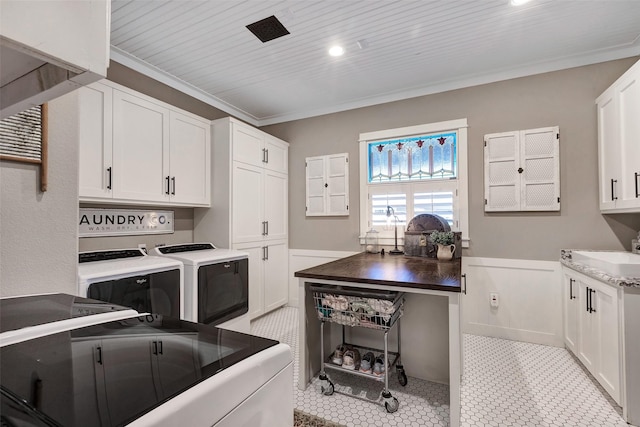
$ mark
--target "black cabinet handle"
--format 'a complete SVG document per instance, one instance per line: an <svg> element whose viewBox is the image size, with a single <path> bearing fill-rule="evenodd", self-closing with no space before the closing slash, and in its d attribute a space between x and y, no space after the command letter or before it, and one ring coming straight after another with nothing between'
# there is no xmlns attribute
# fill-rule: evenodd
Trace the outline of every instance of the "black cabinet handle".
<svg viewBox="0 0 640 427"><path fill-rule="evenodd" d="M266 236L266 221L262 221L262 235L265 236Z"/></svg>
<svg viewBox="0 0 640 427"><path fill-rule="evenodd" d="M636 172L634 173L635 183L635 197L638 198L640 197L639 189L639 185L638 183L640 175L638 172Z"/></svg>
<svg viewBox="0 0 640 427"><path fill-rule="evenodd" d="M461 277L463 278L464 282L464 287L462 291L466 296L467 292L467 278L466 274L462 274Z"/></svg>
<svg viewBox="0 0 640 427"><path fill-rule="evenodd" d="M570 278L570 299L574 299L576 298L573 294L573 285L574 279Z"/></svg>
<svg viewBox="0 0 640 427"><path fill-rule="evenodd" d="M267 151L264 147L262 150L263 154L262 162L265 163L269 162L267 160Z"/></svg>
<svg viewBox="0 0 640 427"><path fill-rule="evenodd" d="M107 169L108 175L108 180L107 189L111 190L112 188L112 167L108 167Z"/></svg>
<svg viewBox="0 0 640 427"><path fill-rule="evenodd" d="M265 246L263 248L262 246L263 253L262 261L263 259L263 261L267 259L267 247Z"/></svg>
<svg viewBox="0 0 640 427"><path fill-rule="evenodd" d="M174 195L175 195L176 185L176 178L174 177L171 178L172 184L172 190L171 194Z"/></svg>
<svg viewBox="0 0 640 427"><path fill-rule="evenodd" d="M268 236L269 234L268 225L268 221L265 221L265 236Z"/></svg>
<svg viewBox="0 0 640 427"><path fill-rule="evenodd" d="M97 360L96 360L98 364L102 365L103 363L102 353L102 349L101 346L99 346L96 348L97 356Z"/></svg>
<svg viewBox="0 0 640 427"><path fill-rule="evenodd" d="M590 294L588 286L587 288L586 286L585 293L586 307L586 311L589 312L589 296Z"/></svg>
<svg viewBox="0 0 640 427"><path fill-rule="evenodd" d="M166 179L166 190L165 194L169 195L170 193L170 176L166 176L165 181Z"/></svg>
<svg viewBox="0 0 640 427"><path fill-rule="evenodd" d="M153 341L152 344L153 344L153 348L152 353L153 355L157 355L158 353L158 343L157 341Z"/></svg>
<svg viewBox="0 0 640 427"><path fill-rule="evenodd" d="M593 294L597 293L596 292L594 289L590 289L590 303L589 301L590 307L590 313L592 313L596 312L596 309L593 308Z"/></svg>
<svg viewBox="0 0 640 427"><path fill-rule="evenodd" d="M617 183L617 180L611 179L611 200L613 201L617 200L617 197L615 197L614 192L614 183Z"/></svg>
<svg viewBox="0 0 640 427"><path fill-rule="evenodd" d="M163 343L162 341L158 341L159 347L158 345L159 351L158 349L158 354L162 355L163 353Z"/></svg>

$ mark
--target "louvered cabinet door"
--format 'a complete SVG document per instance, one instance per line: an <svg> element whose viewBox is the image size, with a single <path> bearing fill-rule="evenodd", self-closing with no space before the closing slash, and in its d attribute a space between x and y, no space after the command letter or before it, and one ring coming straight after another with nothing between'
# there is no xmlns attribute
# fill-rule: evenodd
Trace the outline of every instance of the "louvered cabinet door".
<svg viewBox="0 0 640 427"><path fill-rule="evenodd" d="M325 193L325 156L320 156L316 157L311 157L306 159L306 216L324 215L326 210Z"/></svg>
<svg viewBox="0 0 640 427"><path fill-rule="evenodd" d="M559 164L559 127L554 127L543 128L521 131L520 136L520 156L521 184L520 188L521 210L526 211L556 211L560 209Z"/></svg>
<svg viewBox="0 0 640 427"><path fill-rule="evenodd" d="M520 210L520 192L518 166L520 155L519 150L520 144L518 131L485 135L484 159L485 183L485 211L489 212L496 211L509 211Z"/></svg>

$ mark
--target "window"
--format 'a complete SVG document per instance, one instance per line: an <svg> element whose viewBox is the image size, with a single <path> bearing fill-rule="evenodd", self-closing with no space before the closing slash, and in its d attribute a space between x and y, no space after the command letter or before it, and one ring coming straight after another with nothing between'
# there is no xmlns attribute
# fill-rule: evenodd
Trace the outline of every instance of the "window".
<svg viewBox="0 0 640 427"><path fill-rule="evenodd" d="M466 148L467 128L465 119L360 134L360 170L361 176L360 219L360 235L364 236L369 229L374 228L379 232L381 243L391 244L396 223L400 232L405 229L408 221L418 214L429 213L440 215L448 221L452 230L462 232L463 246L468 246L467 173ZM393 212L393 216L388 216L388 212Z"/></svg>

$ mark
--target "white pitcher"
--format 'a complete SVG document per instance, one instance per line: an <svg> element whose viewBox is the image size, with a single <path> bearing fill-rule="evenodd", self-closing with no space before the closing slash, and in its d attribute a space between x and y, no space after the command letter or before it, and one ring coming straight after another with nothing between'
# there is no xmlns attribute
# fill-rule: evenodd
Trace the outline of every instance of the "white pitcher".
<svg viewBox="0 0 640 427"><path fill-rule="evenodd" d="M438 249L437 250L437 256L438 260L443 261L447 261L452 259L456 248L454 244L446 245L441 244L437 244Z"/></svg>

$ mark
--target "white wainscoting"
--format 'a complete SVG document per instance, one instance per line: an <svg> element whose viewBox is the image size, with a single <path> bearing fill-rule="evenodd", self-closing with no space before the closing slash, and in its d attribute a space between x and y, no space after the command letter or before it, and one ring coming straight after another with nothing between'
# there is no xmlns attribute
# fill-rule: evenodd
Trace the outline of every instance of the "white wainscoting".
<svg viewBox="0 0 640 427"><path fill-rule="evenodd" d="M356 254L358 252L342 251L308 250L295 249L289 249L289 294L288 305L298 307L298 279L294 277L294 272L319 265Z"/></svg>
<svg viewBox="0 0 640 427"><path fill-rule="evenodd" d="M461 304L462 328L463 333L502 338L560 347L564 347L562 314L561 263L553 261L543 261L471 257L462 257L462 270L466 274L467 294L463 295ZM490 295L493 291L498 294L499 308L493 308L490 304Z"/></svg>

